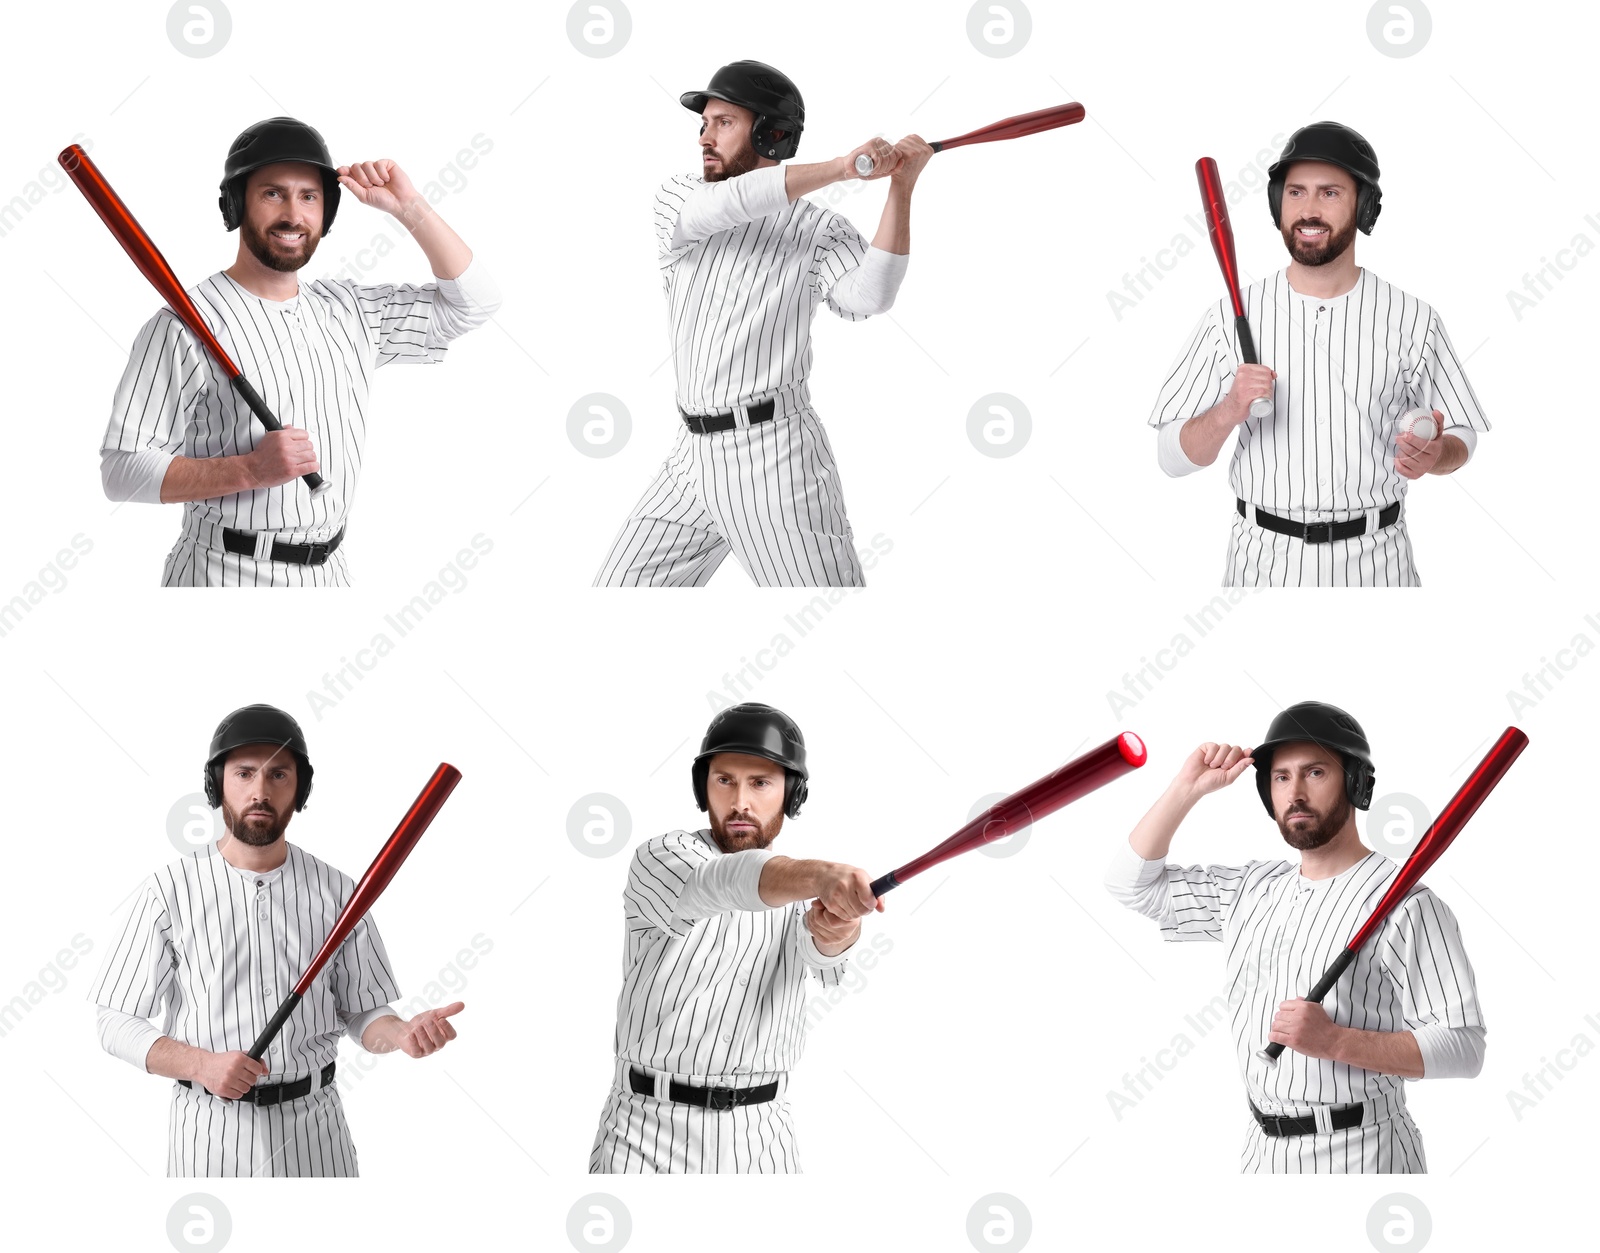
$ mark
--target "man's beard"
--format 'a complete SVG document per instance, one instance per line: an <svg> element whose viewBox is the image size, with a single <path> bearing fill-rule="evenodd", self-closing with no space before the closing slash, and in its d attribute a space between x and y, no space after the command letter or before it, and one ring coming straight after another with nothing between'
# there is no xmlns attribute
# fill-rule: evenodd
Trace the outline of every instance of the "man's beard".
<svg viewBox="0 0 1600 1253"><path fill-rule="evenodd" d="M222 806L226 828L231 835L242 843L258 847L269 846L282 837L289 820L289 813L280 815L265 805L253 805L241 814L235 811L224 802ZM263 825L241 820L254 813L266 813L272 816L273 822Z"/></svg>
<svg viewBox="0 0 1600 1253"><path fill-rule="evenodd" d="M737 153L730 157L722 157L721 153L713 151L712 155L718 156L720 160L716 166L710 169L703 168L703 177L706 182L715 182L744 174L756 168L760 157L747 139L742 152Z"/></svg>
<svg viewBox="0 0 1600 1253"><path fill-rule="evenodd" d="M785 816L780 812L766 825L756 824L760 829L753 835L729 835L725 829L727 823L735 820L756 822L752 815L736 812L721 819L713 812L710 819L713 839L724 853L768 848L780 832Z"/></svg>
<svg viewBox="0 0 1600 1253"><path fill-rule="evenodd" d="M1349 796L1342 796L1334 808L1327 813L1319 815L1307 805L1296 803L1282 816L1276 818L1282 837L1291 847L1300 851L1314 850L1327 844L1342 830L1349 818L1352 808ZM1308 826L1294 827L1287 822L1290 816L1303 813L1311 814L1318 819Z"/></svg>
<svg viewBox="0 0 1600 1253"><path fill-rule="evenodd" d="M293 229L292 224L277 222L265 233L257 230L249 220L241 222L241 232L247 248L262 265L279 272L294 272L306 265L314 254L321 239L320 233L306 229L304 244L298 253L292 253L271 238L270 230Z"/></svg>
<svg viewBox="0 0 1600 1253"><path fill-rule="evenodd" d="M1317 267L1331 263L1344 254L1352 246L1357 228L1353 219L1341 232L1333 231L1327 222L1319 218L1297 220L1288 224L1282 230L1283 239L1294 261L1307 267ZM1300 226L1321 227L1329 229L1329 233L1316 243L1308 243L1297 236L1294 231Z"/></svg>

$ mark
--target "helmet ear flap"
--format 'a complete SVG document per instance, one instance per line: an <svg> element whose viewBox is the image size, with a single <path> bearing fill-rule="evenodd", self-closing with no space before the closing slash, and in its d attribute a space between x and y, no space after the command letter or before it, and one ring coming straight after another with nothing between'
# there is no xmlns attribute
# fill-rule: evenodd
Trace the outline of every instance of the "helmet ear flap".
<svg viewBox="0 0 1600 1253"><path fill-rule="evenodd" d="M784 812L786 817L793 818L798 816L801 807L808 795L808 781L792 770L786 770L786 787Z"/></svg>
<svg viewBox="0 0 1600 1253"><path fill-rule="evenodd" d="M1351 804L1357 809L1366 810L1371 806L1375 784L1375 770L1360 760L1352 757L1346 757L1345 764L1346 794Z"/></svg>
<svg viewBox="0 0 1600 1253"><path fill-rule="evenodd" d="M710 761L706 760L694 762L691 777L694 796L699 810L708 811L708 784Z"/></svg>

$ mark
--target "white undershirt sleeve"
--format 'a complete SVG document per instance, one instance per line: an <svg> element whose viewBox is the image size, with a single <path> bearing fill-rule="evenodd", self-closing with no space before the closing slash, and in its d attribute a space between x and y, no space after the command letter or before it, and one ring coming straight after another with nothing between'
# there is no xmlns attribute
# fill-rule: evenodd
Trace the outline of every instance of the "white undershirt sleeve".
<svg viewBox="0 0 1600 1253"><path fill-rule="evenodd" d="M146 448L135 451L107 448L102 450L102 482L105 495L111 500L161 504L161 489L167 472L175 456L158 448Z"/></svg>
<svg viewBox="0 0 1600 1253"><path fill-rule="evenodd" d="M759 882L763 867L776 853L770 850L751 849L714 857L695 868L678 897L675 913L679 918L704 918L735 911L759 912L773 908L760 897Z"/></svg>
<svg viewBox="0 0 1600 1253"><path fill-rule="evenodd" d="M1465 447L1468 461L1470 461L1476 447L1478 433L1475 429L1465 426L1450 426L1445 429L1443 434L1451 435L1461 440Z"/></svg>
<svg viewBox="0 0 1600 1253"><path fill-rule="evenodd" d="M1158 427L1158 462L1162 470L1170 477L1181 477L1203 468L1189 458L1181 443L1181 429L1185 422L1193 419L1180 419L1167 422Z"/></svg>
<svg viewBox="0 0 1600 1253"><path fill-rule="evenodd" d="M1416 1028L1413 1033L1422 1055L1425 1079L1444 1078L1474 1078L1481 1070L1485 1052L1485 1029L1478 1026L1452 1027L1446 1024L1435 1023Z"/></svg>
<svg viewBox="0 0 1600 1253"><path fill-rule="evenodd" d="M97 1010L97 1023L101 1045L105 1051L142 1071L146 1071L146 1059L151 1048L164 1034L148 1020L116 1009L100 1006Z"/></svg>
<svg viewBox="0 0 1600 1253"><path fill-rule="evenodd" d="M366 1029L374 1022L383 1017L388 1016L401 1017L391 1005L382 1005L376 1008L351 1017L345 1023L347 1034L362 1048L367 1049L362 1039Z"/></svg>
<svg viewBox="0 0 1600 1253"><path fill-rule="evenodd" d="M754 220L781 212L789 203L784 166L779 165L757 169L731 178L696 185L685 199L679 212L670 242L672 248L678 248Z"/></svg>
<svg viewBox="0 0 1600 1253"><path fill-rule="evenodd" d="M862 263L833 283L829 291L830 303L846 311L867 317L887 312L892 306L909 264L909 255L893 253L870 246Z"/></svg>

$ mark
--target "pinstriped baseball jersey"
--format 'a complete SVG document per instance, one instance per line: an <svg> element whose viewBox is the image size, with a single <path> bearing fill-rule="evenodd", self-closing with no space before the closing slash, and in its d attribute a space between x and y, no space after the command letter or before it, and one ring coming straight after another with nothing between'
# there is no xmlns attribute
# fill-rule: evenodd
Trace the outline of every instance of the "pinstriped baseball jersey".
<svg viewBox="0 0 1600 1253"><path fill-rule="evenodd" d="M671 833L642 844L633 858L624 895L625 950L614 1045L619 1068L591 1157L592 1172L764 1169L799 1170L781 1087L803 1051L805 1035L805 975L811 970L825 987L838 986L849 956L821 955L804 923L805 906L799 902L775 908L719 908L730 901L688 904L699 875L718 859L761 855L721 853L707 830ZM625 1072L629 1066L698 1086L748 1087L780 1082L779 1110L750 1106L724 1111L675 1108L675 1103L629 1092ZM725 1135L729 1155L737 1132L750 1138L743 1152L723 1157L712 1141ZM649 1138L641 1138L638 1128L647 1117L652 1125Z"/></svg>
<svg viewBox="0 0 1600 1253"><path fill-rule="evenodd" d="M296 566L221 552L220 528L269 533L286 543L324 542L345 526L359 477L371 406L372 372L389 363L427 363L442 360L450 340L486 320L492 308L474 306L453 280L416 285L360 285L344 280L303 281L295 298L279 303L254 295L220 271L188 291L202 317L281 423L309 430L329 490L314 498L302 480L185 504L183 530L164 571L164 585L343 583L347 580L342 550L322 566ZM116 394L102 449L131 453L153 450L191 458L239 455L252 451L264 433L219 366L165 308L141 328Z"/></svg>
<svg viewBox="0 0 1600 1253"><path fill-rule="evenodd" d="M1164 940L1214 940L1226 945L1226 1003L1238 1063L1249 1100L1266 1115L1308 1116L1328 1107L1366 1102L1371 1116L1362 1127L1291 1137L1266 1137L1251 1118L1242 1162L1246 1171L1337 1172L1372 1170L1423 1173L1421 1141L1405 1110L1404 1079L1286 1050L1275 1065L1258 1058L1280 1003L1305 995L1373 910L1399 870L1394 862L1374 851L1339 875L1323 880L1304 879L1289 861L1254 861L1241 866L1179 866L1140 859L1127 848L1108 874L1107 887L1126 905L1159 922ZM1415 1033L1425 1061L1437 1051L1429 1035L1442 1030L1485 1029L1474 980L1455 916L1426 886L1419 885L1397 906L1322 1003L1333 1022L1360 1030Z"/></svg>
<svg viewBox="0 0 1600 1253"><path fill-rule="evenodd" d="M680 407L690 414L715 413L805 385L811 366L810 324L820 303L853 322L866 316L832 299L833 285L865 260L868 244L847 219L800 196L776 212L699 238L682 239L679 220L694 190L707 185L702 177L683 175L667 180L655 194L654 217Z"/></svg>
<svg viewBox="0 0 1600 1253"><path fill-rule="evenodd" d="M754 582L763 586L860 586L864 579L831 449L809 400L810 324L820 304L852 322L889 309L907 259L871 249L848 220L801 197L790 202L781 165L710 183L697 176L672 177L656 192L654 219L680 410L690 415L736 415L733 430L708 434L680 434L675 449L625 521L594 582L599 586L701 586L730 552ZM771 400L775 415L766 422L749 422L748 407Z"/></svg>
<svg viewBox="0 0 1600 1253"><path fill-rule="evenodd" d="M1394 469L1398 418L1408 409L1421 406L1442 412L1444 433L1490 429L1441 320L1431 307L1363 269L1352 291L1329 299L1295 293L1283 270L1245 289L1243 296L1261 362L1277 372L1272 416L1247 420L1239 429L1228 471L1234 496L1278 516L1298 521L1347 520L1404 500L1410 483ZM1231 585L1414 584L1417 579L1402 524L1357 539L1312 545L1247 524L1235 528L1226 581ZM1154 427L1199 415L1226 397L1240 360L1230 304L1225 299L1209 308L1163 383L1150 424Z"/></svg>
<svg viewBox="0 0 1600 1253"><path fill-rule="evenodd" d="M162 1036L213 1052L247 1051L314 957L354 888L352 879L291 844L284 865L268 872L249 872L233 866L212 848L158 870L140 889L116 941L107 952L88 998L101 1007L100 1030L104 1046L142 1070L151 1045ZM308 1098L261 1110L173 1084L168 1173L210 1175L355 1174L355 1159L334 1089L320 1089ZM263 1059L271 1070L261 1084L315 1077L336 1057L339 1037L349 1031L358 1038L370 1021L393 1012L388 1003L399 995L381 938L369 914L356 927L312 985Z"/></svg>

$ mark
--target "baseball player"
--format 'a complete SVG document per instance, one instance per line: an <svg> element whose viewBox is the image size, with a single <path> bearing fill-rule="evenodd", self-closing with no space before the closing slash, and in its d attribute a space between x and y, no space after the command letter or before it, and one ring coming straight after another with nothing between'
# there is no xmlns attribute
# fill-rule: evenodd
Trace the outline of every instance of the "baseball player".
<svg viewBox="0 0 1600 1253"><path fill-rule="evenodd" d="M600 569L595 585L703 585L730 552L758 586L861 586L863 579L831 447L809 399L810 322L821 304L850 322L889 310L909 264L909 206L914 185L933 149L915 134L894 145L875 138L843 157L808 165L779 165L796 154L804 123L804 104L794 82L768 65L746 60L722 67L705 90L685 93L680 103L700 115L701 175L672 177L656 193L654 215L681 423L673 449L627 519ZM848 220L804 198L829 184L861 178L890 178L888 199L870 247ZM864 177L854 167L857 155L871 156L876 168Z"/></svg>
<svg viewBox="0 0 1600 1253"><path fill-rule="evenodd" d="M1302 998L1381 899L1397 870L1396 863L1360 844L1353 810L1369 806L1375 774L1367 739L1355 718L1330 705L1307 701L1280 712L1256 749L1207 742L1190 755L1170 786L1140 822L1107 871L1106 886L1117 900L1158 922L1167 941L1209 940L1225 942L1232 1035L1251 1113L1241 1157L1245 1173L1425 1173L1422 1139L1406 1108L1405 1080L1476 1076L1483 1061L1485 1028L1471 968L1454 914L1428 887L1419 885L1399 904L1321 1005ZM1262 801L1298 860L1251 861L1241 866L1175 866L1164 860L1179 826L1199 799L1232 783L1252 764ZM1257 1055L1269 1040L1287 1047L1276 1064Z"/></svg>
<svg viewBox="0 0 1600 1253"><path fill-rule="evenodd" d="M492 279L394 161L382 159L335 167L320 133L298 120L278 116L251 127L234 140L226 161L219 202L225 227L241 234L235 264L188 290L199 312L286 429L266 433L212 358L165 308L141 328L115 397L101 453L104 490L110 499L184 504L182 531L165 563L164 586L325 586L349 584L342 542L363 460L373 370L386 364L439 362L454 339L486 321L501 303ZM301 283L298 275L333 225L343 191L399 220L422 248L435 277L430 283L362 285L342 278ZM300 477L315 470L327 481L327 489L314 495Z"/></svg>
<svg viewBox="0 0 1600 1253"><path fill-rule="evenodd" d="M369 1052L428 1056L457 1036L450 1018L465 1008L461 1001L402 1020L389 1003L399 995L383 943L370 914L357 924L259 1062L246 1054L323 942L356 885L350 878L283 839L286 827L309 796L313 773L300 727L287 713L266 705L251 705L231 713L217 728L204 776L207 799L222 810L227 832L214 846L163 868L145 882L91 989L103 1048L144 1072L172 1079L168 1161L169 1176L355 1176L357 1160L334 1081L338 1039L346 1033Z"/></svg>
<svg viewBox="0 0 1600 1253"><path fill-rule="evenodd" d="M710 829L669 832L638 847L624 894L625 949L615 1037L616 1071L590 1158L590 1173L799 1173L800 1166L786 1093L788 1072L801 1056L805 1037L805 975L811 971L825 987L837 986L866 914L882 909L866 872L841 863L786 858L770 850L786 819L797 815L809 787L804 742L796 723L770 706L749 702L722 711L711 722L691 771L695 799L709 813Z"/></svg>
<svg viewBox="0 0 1600 1253"><path fill-rule="evenodd" d="M1235 502L1224 586L1415 586L1419 584L1403 508L1410 481L1455 472L1472 456L1478 432L1490 429L1439 316L1431 307L1355 264L1355 231L1370 234L1380 211L1379 167L1372 145L1338 122L1319 122L1296 131L1269 172L1268 202L1291 259L1287 268L1245 289L1242 296L1261 364L1242 364L1230 303L1221 300L1207 311L1162 386L1150 423L1158 429L1158 463L1172 477L1212 464L1231 440L1230 480ZM1271 399L1271 416L1250 417L1252 400ZM1425 422L1411 430L1418 408L1431 415L1431 438Z"/></svg>

